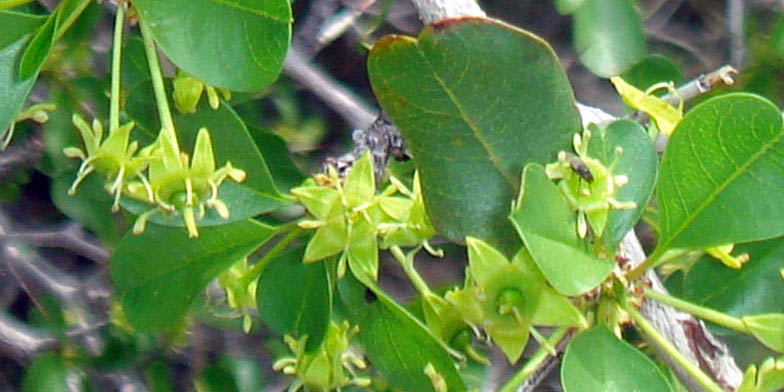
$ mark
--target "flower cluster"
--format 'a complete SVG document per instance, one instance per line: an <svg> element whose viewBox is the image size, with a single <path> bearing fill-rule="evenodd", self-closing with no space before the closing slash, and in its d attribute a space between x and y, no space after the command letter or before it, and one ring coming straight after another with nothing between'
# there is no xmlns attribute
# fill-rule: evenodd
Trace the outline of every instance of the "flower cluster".
<svg viewBox="0 0 784 392"><path fill-rule="evenodd" d="M578 309L564 296L558 293L548 285L526 249L520 250L510 262L505 256L488 244L476 238L468 237L466 243L468 248L469 260L464 288L447 292L444 298L456 308L464 321L475 328L481 326L506 355L511 364L516 362L521 355L531 334L542 344L546 343L533 326L567 326L586 327L587 323Z"/></svg>
<svg viewBox="0 0 784 392"><path fill-rule="evenodd" d="M79 184L94 171L107 178L105 187L114 197L113 210L118 210L122 194L154 207L138 217L133 228L135 235L143 232L147 220L153 213L180 214L190 237L198 236L196 221L204 216L206 208L214 208L222 218L229 218L229 209L218 197L218 188L227 177L239 183L245 179L245 172L232 166L230 161L217 170L208 130L202 128L198 133L192 159L186 154L180 152L174 130L163 130L156 141L140 150L136 141L129 142L133 123L109 129L108 136L103 139L103 125L95 119L90 127L79 115L73 115L73 123L80 130L85 146L85 151L75 147L64 148L64 154L69 157L81 159L82 163L69 193L74 194Z"/></svg>
<svg viewBox="0 0 784 392"><path fill-rule="evenodd" d="M300 227L316 230L305 251L304 262L314 262L340 254L338 265L338 276L343 277L347 263L356 277L376 280L378 272L378 236L382 236L382 247L397 246L412 246L421 244L436 234L425 213L420 189L416 178L413 193L397 180L381 194L377 194L370 153L366 153L351 169L343 181L339 178L335 169L329 166L327 175L319 175L292 191L315 219L302 221Z"/></svg>
<svg viewBox="0 0 784 392"><path fill-rule="evenodd" d="M328 328L326 336L320 348L313 352L305 352L307 336L304 336L298 340L288 335L284 336L284 341L295 356L280 359L273 364L273 369L288 375L295 375L297 379L290 387L288 391L296 391L302 388L309 391L333 391L352 385L362 388L370 387L370 379L358 376L355 369L361 370L367 367L361 356L353 351L349 344L350 338L358 332L357 328L351 328L345 320L341 325L331 322Z"/></svg>
<svg viewBox="0 0 784 392"><path fill-rule="evenodd" d="M615 198L620 188L628 182L628 176L612 174L622 152L621 148L616 148L614 161L608 166L588 155L588 147L591 134L589 129L585 129L582 136L575 134L573 140L573 145L576 155L562 151L558 154L558 161L547 165L545 169L548 178L559 181L558 185L562 193L572 208L578 213L577 230L580 237L585 238L587 234L589 225L597 238L602 236L606 225L610 209L632 209L637 207L635 202L620 202Z"/></svg>

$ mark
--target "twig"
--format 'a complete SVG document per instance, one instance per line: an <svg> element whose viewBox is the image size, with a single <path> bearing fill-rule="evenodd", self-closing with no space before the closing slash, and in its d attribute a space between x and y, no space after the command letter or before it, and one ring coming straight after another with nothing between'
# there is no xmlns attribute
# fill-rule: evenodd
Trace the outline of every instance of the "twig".
<svg viewBox="0 0 784 392"><path fill-rule="evenodd" d="M12 226L8 219L0 211L0 237L0 259L34 301L39 294L47 294L52 296L60 302L70 313L74 318L74 324L75 328L87 331L93 330L92 326L96 324L94 316L90 313L88 299L78 281L73 277L59 270L42 258L38 253L17 241L9 241L6 236ZM78 339L87 352L97 354L101 351L103 343L98 330L80 335Z"/></svg>
<svg viewBox="0 0 784 392"><path fill-rule="evenodd" d="M727 26L729 38L729 63L740 70L743 66L745 51L745 27L744 23L745 17L745 0L727 0Z"/></svg>
<svg viewBox="0 0 784 392"><path fill-rule="evenodd" d="M44 150L44 146L43 142L38 134L35 134L30 137L20 146L10 146L7 150L0 152L0 186L4 185L14 177L11 175L21 168L30 167L39 160Z"/></svg>
<svg viewBox="0 0 784 392"><path fill-rule="evenodd" d="M284 66L285 73L308 89L344 118L352 128L363 129L369 126L375 120L377 110L373 109L352 92L333 79L318 66L308 61L296 47L290 47Z"/></svg>
<svg viewBox="0 0 784 392"><path fill-rule="evenodd" d="M53 230L46 230L23 232L16 232L4 235L0 233L0 241L5 239L24 242L31 246L51 248L60 248L65 249L98 263L104 265L108 264L110 255L105 249L89 242L85 237L80 226L74 223L69 223L59 229Z"/></svg>
<svg viewBox="0 0 784 392"><path fill-rule="evenodd" d="M50 334L34 328L29 325L19 321L5 311L0 310L0 348L18 362L25 362L37 354L57 344L57 340Z"/></svg>
<svg viewBox="0 0 784 392"><path fill-rule="evenodd" d="M320 50L321 46L316 38L322 28L333 15L339 10L339 0L313 0L304 19L298 22L298 29L294 35L292 42L292 47L297 47L303 58L309 59L316 55Z"/></svg>

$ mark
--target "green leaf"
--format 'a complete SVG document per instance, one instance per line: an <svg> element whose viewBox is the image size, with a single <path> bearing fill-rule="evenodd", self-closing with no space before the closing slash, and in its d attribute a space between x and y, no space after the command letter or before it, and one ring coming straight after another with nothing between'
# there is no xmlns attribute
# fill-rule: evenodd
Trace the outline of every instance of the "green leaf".
<svg viewBox="0 0 784 392"><path fill-rule="evenodd" d="M625 81L643 91L655 84L661 82L673 82L677 87L683 83L683 75L679 66L670 58L660 54L653 54L644 58L624 71L621 76Z"/></svg>
<svg viewBox="0 0 784 392"><path fill-rule="evenodd" d="M25 80L36 75L47 58L54 44L76 20L90 3L90 0L63 0L58 4L56 9L49 15L46 21L35 34L25 50L20 63L19 70L19 76L20 80Z"/></svg>
<svg viewBox="0 0 784 392"><path fill-rule="evenodd" d="M8 11L0 11L0 98L0 141L4 138L9 126L13 123L16 116L20 110L31 90L36 78L32 77L21 81L18 76L18 67L25 44L28 40L27 35L31 33L44 22L44 18L38 16Z"/></svg>
<svg viewBox="0 0 784 392"><path fill-rule="evenodd" d="M50 352L39 356L27 367L22 382L22 392L65 392L69 390L66 378L67 376L67 369L64 360L60 355Z"/></svg>
<svg viewBox="0 0 784 392"><path fill-rule="evenodd" d="M289 192L291 188L298 186L307 178L291 159L289 155L288 147L283 139L275 134L246 124L250 135L256 144L256 146L264 157L270 172L278 189L285 192Z"/></svg>
<svg viewBox="0 0 784 392"><path fill-rule="evenodd" d="M647 52L641 19L629 0L585 0L573 14L573 25L574 45L582 63L595 74L604 77L609 77L621 74L624 70L644 57Z"/></svg>
<svg viewBox="0 0 784 392"><path fill-rule="evenodd" d="M391 35L378 41L371 51L368 68L373 89L380 103L403 134L419 169L425 204L432 223L441 234L454 241L462 241L469 235L483 240L511 255L519 248L519 242L507 220L510 204L518 192L520 172L526 163L552 161L558 151L568 148L573 134L582 128L569 83L551 48L543 41L532 34L493 20L477 18L462 18L443 21L425 28L417 39Z"/></svg>
<svg viewBox="0 0 784 392"><path fill-rule="evenodd" d="M739 270L730 269L708 255L703 256L687 273L682 284L682 291L674 294L690 302L726 313L736 317L752 314L784 312L784 291L779 270L784 268L784 237L770 240L738 245L733 253L737 254L748 253L750 260Z"/></svg>
<svg viewBox="0 0 784 392"><path fill-rule="evenodd" d="M629 344L619 339L605 327L597 327L588 331L582 332L571 341L565 352L561 369L561 378L563 386L565 392L593 392L597 391L610 392L624 392L628 391L645 392L660 392L673 390L667 380L653 361Z"/></svg>
<svg viewBox="0 0 784 392"><path fill-rule="evenodd" d="M549 283L560 293L571 296L581 294L595 287L609 275L613 268L613 263L593 256L591 248L588 243L579 237L576 228L576 214L567 203L557 186L547 178L543 167L538 164L528 164L524 171L520 196L510 217L519 234L537 265Z"/></svg>
<svg viewBox="0 0 784 392"><path fill-rule="evenodd" d="M660 225L659 252L670 248L689 247L699 248L772 238L784 234L784 159L784 129L780 110L765 98L743 93L733 93L711 99L697 106L687 113L679 124L669 142L661 163L658 193Z"/></svg>
<svg viewBox="0 0 784 392"><path fill-rule="evenodd" d="M204 99L198 107L196 113L183 115L174 115L174 120L182 150L192 153L198 131L205 126L209 131L215 156L215 163L219 167L230 161L232 165L245 171L247 175L246 179L239 184L227 180L219 190L220 199L229 207L230 219L222 219L214 209L208 209L204 218L198 221L199 227L225 224L246 219L273 210L290 203L280 196L266 162L253 141L245 124L224 101L217 110L212 110ZM157 137L160 127L159 120L153 115L158 112L154 105L151 83L147 81L133 88L126 109L128 116L138 124L131 137L143 143L151 142ZM160 225L182 227L184 223L180 216L157 214L150 216L149 221ZM122 205L129 211L137 215L149 210L151 205L124 198Z"/></svg>
<svg viewBox="0 0 784 392"><path fill-rule="evenodd" d="M242 258L247 256L275 234L275 228L249 220L216 227L202 228L197 238L189 239L182 229L149 225L142 235L127 234L120 243L112 258L111 269L112 280L121 295L126 316L131 325L140 330L163 330L173 326L182 318L187 309L209 281Z"/></svg>
<svg viewBox="0 0 784 392"><path fill-rule="evenodd" d="M608 220L603 236L604 242L609 249L613 249L627 233L639 220L652 194L656 181L658 161L655 146L643 127L639 123L628 120L619 120L605 126L600 127L593 125L589 127L591 131L591 137L589 141L588 154L602 162L605 166L609 166L616 158L615 148L622 147L622 152L613 171L613 175L625 175L629 178L629 182L620 188L615 198L622 202L632 201L636 203L636 209L610 209Z"/></svg>
<svg viewBox="0 0 784 392"><path fill-rule="evenodd" d="M308 335L306 350L310 352L319 348L326 334L331 315L332 291L326 267L327 263L318 263L304 264L302 260L304 255L304 246L282 254L270 263L261 276L257 291L257 299L259 315L262 321L266 323L273 332L280 334L288 334L298 338Z"/></svg>
<svg viewBox="0 0 784 392"><path fill-rule="evenodd" d="M210 85L240 91L256 92L271 84L281 71L290 40L292 18L289 0L267 0L263 1L245 0L138 0L133 2L141 18L149 24L155 40L172 62L192 75Z"/></svg>
<svg viewBox="0 0 784 392"><path fill-rule="evenodd" d="M56 10L48 17L46 21L38 30L34 35L24 52L21 59L19 69L19 80L27 80L36 74L47 57L53 45L56 26Z"/></svg>
<svg viewBox="0 0 784 392"><path fill-rule="evenodd" d="M742 317L742 321L755 337L763 344L767 347L780 353L784 353L784 314L779 313L773 314L765 314Z"/></svg>
<svg viewBox="0 0 784 392"><path fill-rule="evenodd" d="M151 392L173 392L175 389L171 382L172 376L170 371L165 362L159 360L154 362L153 362L146 368L144 373L147 383L150 387Z"/></svg>
<svg viewBox="0 0 784 392"><path fill-rule="evenodd" d="M585 0L556 0L554 1L557 12L563 15L567 15L572 13L576 10L583 4Z"/></svg>
<svg viewBox="0 0 784 392"><path fill-rule="evenodd" d="M369 358L375 367L393 387L405 391L433 391L431 380L423 372L429 361L445 380L449 391L465 391L466 387L446 349L444 344L439 342L427 329L424 325L391 299L373 283L368 287L362 285L350 273L338 282L338 290L347 310L350 314L350 321L360 327L359 336Z"/></svg>
<svg viewBox="0 0 784 392"><path fill-rule="evenodd" d="M2 49L23 37L23 36L32 32L43 24L47 20L46 16L12 11L0 11L0 49Z"/></svg>
<svg viewBox="0 0 784 392"><path fill-rule="evenodd" d="M202 371L196 382L197 386L196 390L200 392L240 392L239 388L233 374L229 370L224 368L220 362L209 366Z"/></svg>

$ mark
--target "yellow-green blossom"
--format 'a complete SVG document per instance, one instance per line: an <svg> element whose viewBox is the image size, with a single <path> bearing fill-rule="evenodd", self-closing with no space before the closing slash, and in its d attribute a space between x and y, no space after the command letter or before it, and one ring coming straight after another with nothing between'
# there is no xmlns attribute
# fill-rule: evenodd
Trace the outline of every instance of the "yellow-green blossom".
<svg viewBox="0 0 784 392"><path fill-rule="evenodd" d="M138 216L132 231L137 234L143 232L148 217L155 213L176 213L181 215L190 237L199 236L195 220L203 218L207 208L213 208L224 220L229 217L229 209L218 197L218 188L228 177L237 182L242 182L246 175L244 171L233 167L229 161L223 167L216 169L210 136L206 128L201 128L198 133L191 163L187 154L180 153L176 141L172 139L173 132L161 132L158 141L152 146L153 153L157 158L149 164L149 182L154 202L158 207ZM146 185L138 183L131 183L126 187L130 195L141 200L146 200L147 196Z"/></svg>
<svg viewBox="0 0 784 392"><path fill-rule="evenodd" d="M108 179L107 190L114 196L113 211L118 211L120 198L127 180L131 178L137 178L143 186L143 199L152 201L153 197L152 190L144 174L144 170L154 158L149 155L149 149L137 153L139 143L135 141L129 143L130 133L134 126L133 121L114 129L110 129L107 138L103 140L104 129L100 121L94 119L91 127L80 115L74 114L72 118L73 123L80 131L85 147L85 151L75 147L68 147L63 150L64 154L70 158L77 158L82 160L76 178L68 192L71 195L75 194L78 185L93 172L97 172Z"/></svg>

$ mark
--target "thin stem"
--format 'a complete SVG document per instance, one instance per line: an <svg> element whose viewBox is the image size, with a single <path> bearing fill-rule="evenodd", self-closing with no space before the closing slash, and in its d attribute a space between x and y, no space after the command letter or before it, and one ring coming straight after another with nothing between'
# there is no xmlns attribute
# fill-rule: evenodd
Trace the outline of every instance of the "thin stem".
<svg viewBox="0 0 784 392"><path fill-rule="evenodd" d="M277 243L257 262L248 269L241 280L243 281L250 282L261 274L266 268L271 261L277 257L286 249L289 244L304 234L303 230L295 226L294 225L290 232Z"/></svg>
<svg viewBox="0 0 784 392"><path fill-rule="evenodd" d="M161 132L166 132L170 133L171 140L175 143L176 151L176 155L180 156L179 148L176 143L177 140L173 121L169 107L164 85L162 74L154 42L148 24L144 19L140 19L139 23L142 35L155 95L157 106L162 127Z"/></svg>
<svg viewBox="0 0 784 392"><path fill-rule="evenodd" d="M658 245L655 251L641 264L627 274L627 278L631 281L635 280L642 276L648 269L656 267L666 262L681 256L689 252L691 250L681 249L672 250L670 249L664 250L665 248Z"/></svg>
<svg viewBox="0 0 784 392"><path fill-rule="evenodd" d="M521 385L544 364L546 359L551 355L548 347L556 347L561 340L569 333L570 328L566 327L562 327L553 331L546 341L547 345L542 345L537 350L534 354L518 372L510 379L506 383L498 392L514 392Z"/></svg>
<svg viewBox="0 0 784 392"><path fill-rule="evenodd" d="M701 319L709 321L721 326L746 334L750 333L743 322L739 319L717 311L694 304L658 291L647 288L644 291L645 297L658 302L672 307L691 314Z"/></svg>
<svg viewBox="0 0 784 392"><path fill-rule="evenodd" d="M706 391L713 392L721 392L724 390L719 386L697 366L690 361L670 342L657 331L655 327L638 312L634 305L624 301L621 305L642 332L649 338L675 362L679 366L691 375Z"/></svg>
<svg viewBox="0 0 784 392"><path fill-rule="evenodd" d="M121 59L122 39L124 20L124 4L118 3L116 14L114 34L113 45L111 80L110 115L110 132L116 130L119 126L120 89L120 73Z"/></svg>
<svg viewBox="0 0 784 392"><path fill-rule="evenodd" d="M0 0L0 10L10 9L13 8L33 2L35 0Z"/></svg>
<svg viewBox="0 0 784 392"><path fill-rule="evenodd" d="M432 293L429 287L427 284L418 273L414 267L413 262L413 255L417 252L415 251L409 255L405 255L399 246L392 246L389 250L396 260L400 265L415 288L421 296Z"/></svg>

